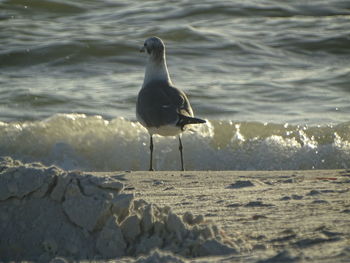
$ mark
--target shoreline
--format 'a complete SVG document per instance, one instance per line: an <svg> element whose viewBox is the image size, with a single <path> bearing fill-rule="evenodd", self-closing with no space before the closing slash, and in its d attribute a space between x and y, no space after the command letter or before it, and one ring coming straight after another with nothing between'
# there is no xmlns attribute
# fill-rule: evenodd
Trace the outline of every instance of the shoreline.
<svg viewBox="0 0 350 263"><path fill-rule="evenodd" d="M35 261L46 262L63 256L66 262L91 260L115 262L161 262L167 258L172 262L275 262L281 261L296 262L346 262L350 255L350 202L348 197L350 190L350 171L341 170L255 171L180 171L94 172L66 171L53 167L46 167L39 164L23 164L10 159L1 161L0 228L3 238L0 244L0 262L12 261L31 261L38 255ZM27 253L28 249L34 251L32 257Z"/></svg>

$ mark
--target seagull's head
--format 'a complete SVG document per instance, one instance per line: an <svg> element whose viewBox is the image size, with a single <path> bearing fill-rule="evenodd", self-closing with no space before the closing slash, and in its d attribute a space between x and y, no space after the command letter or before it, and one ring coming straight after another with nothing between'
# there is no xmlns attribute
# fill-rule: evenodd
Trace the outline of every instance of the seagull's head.
<svg viewBox="0 0 350 263"><path fill-rule="evenodd" d="M165 49L165 46L163 42L160 38L156 37L151 37L147 39L146 39L143 46L141 47L140 52L147 52L148 55L155 58L159 57L163 57Z"/></svg>

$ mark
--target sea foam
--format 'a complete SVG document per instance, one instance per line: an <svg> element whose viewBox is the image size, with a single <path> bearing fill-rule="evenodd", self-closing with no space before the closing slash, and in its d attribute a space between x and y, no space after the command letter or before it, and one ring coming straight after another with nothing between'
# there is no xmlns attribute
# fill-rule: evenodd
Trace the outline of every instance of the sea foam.
<svg viewBox="0 0 350 263"><path fill-rule="evenodd" d="M335 126L294 126L286 124L273 124L252 122L240 123L225 121L209 121L204 125L198 125L192 127L182 135L184 147L185 165L187 169L202 170L261 170L312 169L335 169L348 168L350 161L350 123L342 123ZM78 169L88 171L139 170L147 170L149 159L149 136L146 130L138 123L122 118L107 120L99 116L89 116L82 114L58 114L44 120L20 122L0 123L0 156L8 156L26 162L40 162L46 165L56 165L65 169ZM178 170L180 166L177 137L155 136L154 141L155 146L154 155L155 168L159 170Z"/></svg>

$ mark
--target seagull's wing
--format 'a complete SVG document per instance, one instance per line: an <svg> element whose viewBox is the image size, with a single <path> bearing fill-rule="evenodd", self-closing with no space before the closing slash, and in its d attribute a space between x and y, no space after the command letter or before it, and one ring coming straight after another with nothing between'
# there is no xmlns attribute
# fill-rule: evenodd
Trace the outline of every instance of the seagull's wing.
<svg viewBox="0 0 350 263"><path fill-rule="evenodd" d="M168 125L175 124L179 119L179 114L192 117L193 113L189 102L186 96L183 92L176 88L172 86L167 82L163 81L155 81L148 84L140 90L137 103L137 113L138 115L148 127L158 127L164 125Z"/></svg>

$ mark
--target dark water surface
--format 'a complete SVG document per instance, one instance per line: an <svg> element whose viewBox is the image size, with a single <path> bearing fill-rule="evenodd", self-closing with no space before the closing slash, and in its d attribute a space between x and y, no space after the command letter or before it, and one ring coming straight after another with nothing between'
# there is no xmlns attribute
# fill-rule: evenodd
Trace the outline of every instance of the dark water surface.
<svg viewBox="0 0 350 263"><path fill-rule="evenodd" d="M135 100L143 80L145 57L137 51L147 37L157 34L166 44L169 70L174 83L188 94L196 115L211 121L195 135L185 134L184 140L187 144L187 166L192 169L287 169L346 168L350 166L350 1L173 1L76 1L0 0L0 155L10 155L20 159L55 164L68 168L78 168L87 170L142 169L147 168L147 133L135 122ZM175 139L158 138L156 157L159 169L178 169L178 156Z"/></svg>

